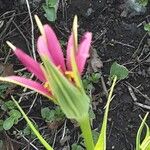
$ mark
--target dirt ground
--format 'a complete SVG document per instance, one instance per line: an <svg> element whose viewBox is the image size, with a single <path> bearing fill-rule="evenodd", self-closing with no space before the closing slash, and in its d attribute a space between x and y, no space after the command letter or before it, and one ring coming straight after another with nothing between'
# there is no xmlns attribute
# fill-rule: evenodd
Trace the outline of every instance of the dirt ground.
<svg viewBox="0 0 150 150"><path fill-rule="evenodd" d="M150 5L147 6L146 10L142 9L140 13L123 1L117 0L73 0L64 1L66 0L60 2L60 3L57 15L57 21L54 23L49 23L52 25L58 36L61 40L66 42L70 33L72 21L75 14L77 14L79 19L79 36L86 31L89 31L93 33L93 39L91 51L95 49L98 56L98 60L103 63L103 66L95 71L101 73L107 89L109 89L110 85L108 78L111 64L115 61L127 67L130 72L128 78L119 82L116 86L114 93L115 96L110 107L107 135L107 150L135 150L135 140L137 131L141 122L139 115L144 116L145 112L150 110L150 34L145 31L143 25L145 23L150 22ZM0 20L4 21L4 25L0 29L0 59L2 63L7 62L13 65L14 70L21 69L23 67L12 53L8 49L5 44L6 39L12 41L15 45L27 51L25 52L31 55L31 26L26 6L14 6L14 4L10 7L5 7L7 4L3 6L1 13ZM66 119L61 126L54 130L50 130L40 115L39 111L42 107L47 106L54 107L54 105L39 95L29 114L30 117L35 120L39 126L41 131L53 145L56 150L70 150L69 146L75 142L82 145L79 128L74 126L72 122ZM92 103L96 117L93 121L93 130L100 131L104 111L104 107L106 103L106 97L102 88L101 80L98 84L94 84L95 88L91 92L93 99ZM14 129L4 134L14 143L17 142L19 146L15 150L20 149L28 144L27 149L35 149L28 142L33 140L26 141L23 137L19 137L19 143L17 141L17 136L12 133ZM22 97L22 106L28 111L34 99L35 95L29 95ZM43 16L43 12L40 7L41 3L38 3L32 7L32 14L38 14L44 23L48 22ZM19 97L22 93L19 93L20 89L15 87L6 97L8 98L10 94L14 94ZM21 121L16 127L19 131L25 125L25 121ZM35 29L35 40L38 36L38 31L36 26ZM40 144L36 143L36 139L35 145L41 150L43 149ZM65 127L65 138L61 138ZM6 56L8 56L8 60L6 60ZM88 62L90 63L90 58Z"/></svg>

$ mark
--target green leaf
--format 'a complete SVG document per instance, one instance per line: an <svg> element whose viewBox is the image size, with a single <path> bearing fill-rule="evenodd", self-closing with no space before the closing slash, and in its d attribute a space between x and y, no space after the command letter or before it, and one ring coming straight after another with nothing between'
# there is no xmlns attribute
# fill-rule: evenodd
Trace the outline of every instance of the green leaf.
<svg viewBox="0 0 150 150"><path fill-rule="evenodd" d="M91 81L94 83L98 83L100 79L101 75L100 73L93 73L91 77Z"/></svg>
<svg viewBox="0 0 150 150"><path fill-rule="evenodd" d="M32 130L29 126L28 124L23 130L23 134L26 136L31 136L32 139L36 137L36 136ZM35 122L34 125L34 126L38 131L38 126Z"/></svg>
<svg viewBox="0 0 150 150"><path fill-rule="evenodd" d="M48 7L45 5L43 5L43 8L45 12L45 16L47 19L48 20L52 22L53 22L57 19L56 12L55 8L53 7Z"/></svg>
<svg viewBox="0 0 150 150"><path fill-rule="evenodd" d="M10 100L4 103L4 104L7 109L11 110L16 108L16 106L14 102Z"/></svg>
<svg viewBox="0 0 150 150"><path fill-rule="evenodd" d="M117 76L114 76L112 86L111 86L107 101L105 111L102 125L100 133L99 138L94 149L95 150L106 150L106 137L107 123L109 109L111 100L112 100L112 96L115 85L117 81Z"/></svg>
<svg viewBox="0 0 150 150"><path fill-rule="evenodd" d="M147 118L149 114L150 113L146 113L146 114L143 120L142 121L142 122L138 130L136 138L136 150L140 150L140 147L141 143L140 145L141 141L141 136L145 123ZM147 136L146 135L146 137L147 137Z"/></svg>
<svg viewBox="0 0 150 150"><path fill-rule="evenodd" d="M0 91L6 90L10 85L8 84L1 84L0 87Z"/></svg>
<svg viewBox="0 0 150 150"><path fill-rule="evenodd" d="M146 5L147 7L148 1L148 0L138 0L139 4L145 7Z"/></svg>
<svg viewBox="0 0 150 150"><path fill-rule="evenodd" d="M58 119L64 119L65 117L65 116L60 107L56 107L56 108L54 111L56 121Z"/></svg>
<svg viewBox="0 0 150 150"><path fill-rule="evenodd" d="M54 111L51 111L47 106L46 108L42 108L41 110L41 114L42 118L49 122L50 121L52 121L54 117L55 113L54 115Z"/></svg>
<svg viewBox="0 0 150 150"><path fill-rule="evenodd" d="M18 119L22 118L21 117L21 113L17 110L14 109L12 110L8 113L10 116L10 117L14 118L14 123L17 124L18 123Z"/></svg>
<svg viewBox="0 0 150 150"><path fill-rule="evenodd" d="M20 118L21 117L21 113L17 110L13 109L14 110L11 110L8 114L13 117L16 118Z"/></svg>
<svg viewBox="0 0 150 150"><path fill-rule="evenodd" d="M94 130L92 132L94 143L95 144L96 144L99 137L99 132L98 132Z"/></svg>
<svg viewBox="0 0 150 150"><path fill-rule="evenodd" d="M3 128L6 130L12 129L11 128L14 124L14 118L12 117L10 117L6 119L3 124Z"/></svg>
<svg viewBox="0 0 150 150"><path fill-rule="evenodd" d="M54 7L58 2L58 0L47 0L47 3L45 3L49 5L47 6Z"/></svg>
<svg viewBox="0 0 150 150"><path fill-rule="evenodd" d="M144 25L144 30L150 32L150 23L148 23Z"/></svg>
<svg viewBox="0 0 150 150"><path fill-rule="evenodd" d="M117 75L117 80L120 80L124 79L128 76L129 72L127 68L122 65L120 65L116 62L114 62L111 67L110 72L110 78L113 79L115 75L116 77Z"/></svg>
<svg viewBox="0 0 150 150"><path fill-rule="evenodd" d="M52 110L51 110L47 107L41 109L41 114L42 118L46 120L47 122L51 122L61 120L65 118L65 116L61 109L59 108L61 107L56 107L56 109Z"/></svg>
<svg viewBox="0 0 150 150"><path fill-rule="evenodd" d="M89 111L89 116L91 120L95 119L95 114L92 108L90 108Z"/></svg>
<svg viewBox="0 0 150 150"><path fill-rule="evenodd" d="M79 145L75 143L71 145L71 150L84 150L84 148Z"/></svg>

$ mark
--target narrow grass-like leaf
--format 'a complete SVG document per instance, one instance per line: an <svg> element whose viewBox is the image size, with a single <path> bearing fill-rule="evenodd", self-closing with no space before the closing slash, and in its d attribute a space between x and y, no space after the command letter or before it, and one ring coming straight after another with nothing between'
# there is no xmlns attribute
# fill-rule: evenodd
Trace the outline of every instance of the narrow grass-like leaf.
<svg viewBox="0 0 150 150"><path fill-rule="evenodd" d="M136 140L136 150L140 150L140 144L141 142L140 141L142 132L147 118L149 113L146 113L146 114L143 120L142 121L142 122L137 133Z"/></svg>
<svg viewBox="0 0 150 150"><path fill-rule="evenodd" d="M115 85L117 80L117 76L115 76L113 80L113 81L110 91L107 102L106 107L106 108L103 120L102 128L101 129L99 138L94 150L106 150L106 136L107 122L108 116L109 106L112 99L112 96Z"/></svg>
<svg viewBox="0 0 150 150"><path fill-rule="evenodd" d="M33 124L29 119L23 110L19 105L17 101L12 97L13 100L18 108L22 114L24 118L28 124L29 126L37 137L41 143L46 149L47 150L53 150L53 149L45 140L41 135L37 129L35 128Z"/></svg>

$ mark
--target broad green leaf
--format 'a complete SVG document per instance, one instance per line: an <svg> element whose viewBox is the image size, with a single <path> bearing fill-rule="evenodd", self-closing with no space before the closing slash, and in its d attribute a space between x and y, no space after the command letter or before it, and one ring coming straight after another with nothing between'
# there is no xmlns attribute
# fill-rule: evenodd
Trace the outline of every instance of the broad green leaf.
<svg viewBox="0 0 150 150"><path fill-rule="evenodd" d="M84 148L79 145L75 143L71 145L71 150L84 150Z"/></svg>
<svg viewBox="0 0 150 150"><path fill-rule="evenodd" d="M45 12L45 16L49 21L54 22L57 18L57 14L58 4L58 0L46 0L46 2L47 3L43 4L43 8Z"/></svg>
<svg viewBox="0 0 150 150"><path fill-rule="evenodd" d="M49 21L53 22L57 19L56 12L55 8L53 7L48 7L44 5L43 4L43 8L45 12L45 16Z"/></svg>
<svg viewBox="0 0 150 150"><path fill-rule="evenodd" d="M29 119L25 113L14 98L12 96L12 98L15 103L17 107L20 111L26 121L34 133L37 137L41 143L42 145L43 143L43 145L46 149L47 150L53 150L53 149L45 140L41 135L38 130L37 130L33 124Z"/></svg>
<svg viewBox="0 0 150 150"><path fill-rule="evenodd" d="M16 108L16 106L14 102L10 100L4 103L4 104L6 108L7 109L11 110Z"/></svg>
<svg viewBox="0 0 150 150"><path fill-rule="evenodd" d="M50 122L62 120L66 117L65 116L61 109L59 108L61 107L56 107L55 109L51 110L47 107L43 108L41 110L42 119L43 117L45 119L45 121Z"/></svg>
<svg viewBox="0 0 150 150"><path fill-rule="evenodd" d="M144 25L144 30L150 32L150 23L148 23Z"/></svg>
<svg viewBox="0 0 150 150"><path fill-rule="evenodd" d="M54 7L58 2L58 0L46 0L46 4L51 7Z"/></svg>
<svg viewBox="0 0 150 150"><path fill-rule="evenodd" d="M18 123L18 119L21 118L21 113L17 110L13 109L9 112L8 113L10 117L7 118L3 123L3 127L5 130L9 130L13 125Z"/></svg>
<svg viewBox="0 0 150 150"><path fill-rule="evenodd" d="M7 130L11 129L14 124L14 118L12 117L7 118L6 121L5 119L3 123L3 127L6 131Z"/></svg>
<svg viewBox="0 0 150 150"><path fill-rule="evenodd" d="M17 110L14 109L12 110L8 113L13 119L14 117L14 123L17 124L18 123L18 119L21 118L21 113Z"/></svg>
<svg viewBox="0 0 150 150"><path fill-rule="evenodd" d="M100 79L101 75L100 73L92 73L91 77L91 81L94 83L98 83Z"/></svg>
<svg viewBox="0 0 150 150"><path fill-rule="evenodd" d="M148 2L148 0L138 0L139 4L143 6L147 6Z"/></svg>
<svg viewBox="0 0 150 150"><path fill-rule="evenodd" d="M41 114L42 118L46 120L47 121L51 121L52 119L53 117L54 119L54 111L52 111L47 107L41 109Z"/></svg>
<svg viewBox="0 0 150 150"><path fill-rule="evenodd" d="M116 62L114 62L111 67L110 72L110 76L111 80L114 76L117 76L117 80L121 80L126 78L128 76L129 72L127 68L122 65L120 65Z"/></svg>
<svg viewBox="0 0 150 150"><path fill-rule="evenodd" d="M51 84L51 88L52 92L56 98L61 108L68 118L75 119L80 119L86 115L88 114L89 106L89 101L90 103L89 97L72 83L59 71L57 67L52 64L48 59L44 57L42 60L43 60L46 70L46 74L45 74L49 83L50 86Z"/></svg>
<svg viewBox="0 0 150 150"><path fill-rule="evenodd" d="M3 84L1 83L0 87L0 91L6 90L9 86L10 88L10 84L5 84L7 83Z"/></svg>

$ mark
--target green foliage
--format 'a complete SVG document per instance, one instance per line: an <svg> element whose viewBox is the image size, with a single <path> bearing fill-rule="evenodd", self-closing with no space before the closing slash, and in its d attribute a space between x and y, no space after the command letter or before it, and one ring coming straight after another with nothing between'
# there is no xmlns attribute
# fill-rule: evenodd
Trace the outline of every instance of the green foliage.
<svg viewBox="0 0 150 150"><path fill-rule="evenodd" d="M110 90L107 101L106 106L106 107L105 111L102 125L98 141L96 145L94 150L106 150L106 137L107 121L108 115L110 104L112 99L112 95L114 90L114 88L116 84L117 80L121 80L126 78L127 77L129 72L127 68L122 65L120 65L116 62L114 62L111 67L110 72L110 79L113 80L112 85L110 89Z"/></svg>
<svg viewBox="0 0 150 150"><path fill-rule="evenodd" d="M16 111L16 106L14 102L10 100L8 101L3 103L3 105L1 107L2 110L7 111L7 112L9 116L9 117L6 118L3 122L3 129L8 130L14 125L18 123L18 121L21 117L21 113L17 110Z"/></svg>
<svg viewBox="0 0 150 150"><path fill-rule="evenodd" d="M2 105L1 109L5 111L9 110L16 109L16 106L14 102L10 100L8 101L7 101Z"/></svg>
<svg viewBox="0 0 150 150"><path fill-rule="evenodd" d="M91 120L94 120L95 118L95 114L92 108L90 108L89 111L89 116Z"/></svg>
<svg viewBox="0 0 150 150"><path fill-rule="evenodd" d="M44 14L47 19L52 22L53 22L57 19L57 15L58 3L59 0L46 0L44 4L43 3L43 8L45 12L45 14Z"/></svg>
<svg viewBox="0 0 150 150"><path fill-rule="evenodd" d="M5 93L8 88L11 87L11 84L7 83L1 83L0 86L0 97L4 98Z"/></svg>
<svg viewBox="0 0 150 150"><path fill-rule="evenodd" d="M94 130L92 132L94 144L96 144L99 137L99 132L98 132Z"/></svg>
<svg viewBox="0 0 150 150"><path fill-rule="evenodd" d="M75 143L71 145L71 150L84 150L84 148L76 143Z"/></svg>
<svg viewBox="0 0 150 150"><path fill-rule="evenodd" d="M99 82L100 80L101 74L99 73L93 73L91 74L85 74L85 76L83 78L83 85L87 92L92 90L94 88L94 84Z"/></svg>
<svg viewBox="0 0 150 150"><path fill-rule="evenodd" d="M32 139L36 137L36 136L32 130L29 126L28 124L23 130L23 134L26 136L30 136ZM34 126L38 131L38 126L35 122L34 125Z"/></svg>
<svg viewBox="0 0 150 150"><path fill-rule="evenodd" d="M47 107L43 108L41 110L41 115L43 119L45 119L46 122L50 122L62 120L66 117L65 116L61 109L59 108L61 107L56 107L56 109L51 110Z"/></svg>
<svg viewBox="0 0 150 150"><path fill-rule="evenodd" d="M10 117L6 119L3 124L3 128L6 130L9 130L14 124L14 119Z"/></svg>
<svg viewBox="0 0 150 150"><path fill-rule="evenodd" d="M53 150L53 149L45 140L39 132L34 125L29 119L28 117L22 109L14 98L13 99L13 100L15 103L17 107L20 111L23 116L31 129L37 137L41 143L42 143L46 150Z"/></svg>
<svg viewBox="0 0 150 150"><path fill-rule="evenodd" d="M148 5L148 1L150 0L138 0L138 3L143 6L144 6L144 7Z"/></svg>
<svg viewBox="0 0 150 150"><path fill-rule="evenodd" d="M117 76L117 80L122 80L126 78L128 76L129 72L127 68L122 65L121 65L116 62L114 62L111 67L110 72L110 79L112 79L116 76Z"/></svg>
<svg viewBox="0 0 150 150"><path fill-rule="evenodd" d="M136 150L149 150L150 148L150 129L148 125L146 124L146 120L149 114L149 112L145 115L144 119L143 119L138 131L136 139ZM146 128L146 133L144 138L142 142L141 141L141 135L144 128L145 126Z"/></svg>
<svg viewBox="0 0 150 150"><path fill-rule="evenodd" d="M144 30L150 32L150 23L148 23L144 25Z"/></svg>
<svg viewBox="0 0 150 150"><path fill-rule="evenodd" d="M8 112L9 116L6 120L5 119L3 123L3 127L5 130L9 130L13 125L18 123L18 121L21 117L21 113L17 110L13 109L12 110Z"/></svg>
<svg viewBox="0 0 150 150"><path fill-rule="evenodd" d="M0 93L4 92L9 86L9 84L0 84Z"/></svg>

